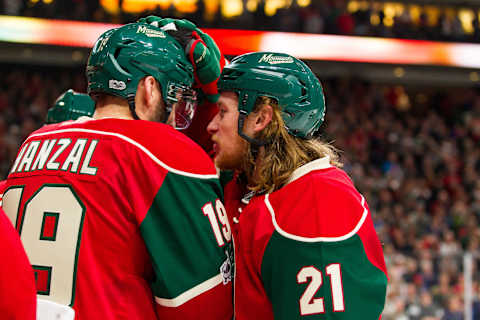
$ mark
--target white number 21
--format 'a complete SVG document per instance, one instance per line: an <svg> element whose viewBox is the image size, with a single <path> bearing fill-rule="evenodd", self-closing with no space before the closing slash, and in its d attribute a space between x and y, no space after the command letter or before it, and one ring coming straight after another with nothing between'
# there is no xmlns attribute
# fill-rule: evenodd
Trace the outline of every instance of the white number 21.
<svg viewBox="0 0 480 320"><path fill-rule="evenodd" d="M322 272L313 266L305 266L297 273L297 283L302 284L307 282L310 277L311 280L302 296L301 296L299 301L300 307L300 312L302 316L316 314L320 314L325 312L324 302L324 298L313 298L323 283ZM326 273L330 278L333 303L333 312L341 312L345 310L344 301L342 280L341 277L341 268L340 264L336 263L335 264L331 264L326 267Z"/></svg>

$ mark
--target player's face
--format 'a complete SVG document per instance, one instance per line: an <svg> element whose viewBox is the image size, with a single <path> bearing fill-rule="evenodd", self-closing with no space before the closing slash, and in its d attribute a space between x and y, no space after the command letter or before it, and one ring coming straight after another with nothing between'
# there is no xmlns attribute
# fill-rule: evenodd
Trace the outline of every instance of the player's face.
<svg viewBox="0 0 480 320"><path fill-rule="evenodd" d="M238 98L236 94L232 92L223 92L220 97L218 103L219 111L209 124L207 130L212 136L213 146L215 154L215 164L219 169L226 170L239 169L241 168L242 160L247 150L247 142L238 135L238 120L239 116L238 107Z"/></svg>

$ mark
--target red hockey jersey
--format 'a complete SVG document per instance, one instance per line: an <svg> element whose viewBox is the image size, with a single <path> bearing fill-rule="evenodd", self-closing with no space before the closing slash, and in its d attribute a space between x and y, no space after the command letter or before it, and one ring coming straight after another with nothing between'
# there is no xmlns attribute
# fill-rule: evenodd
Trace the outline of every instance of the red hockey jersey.
<svg viewBox="0 0 480 320"><path fill-rule="evenodd" d="M42 298L73 307L78 319L197 319L199 313L210 319L230 319L232 314L232 297L228 255L230 230L221 219L225 210L221 201L222 193L213 164L205 152L188 138L166 125L146 121L113 119L94 120L90 119L65 122L44 127L31 134L23 144L8 177L2 205L19 232L26 251L35 271L37 292Z"/></svg>
<svg viewBox="0 0 480 320"><path fill-rule="evenodd" d="M36 320L36 295L34 275L32 268L28 260L17 233L1 208L0 209L0 262L0 294L0 319L9 319Z"/></svg>
<svg viewBox="0 0 480 320"><path fill-rule="evenodd" d="M341 170L330 165L327 157L312 162L296 170L287 185L271 194L241 199L241 190L235 181L231 181L225 188L225 199L233 230L235 249L235 316L237 320L300 319L310 319L310 315L319 315L314 319L337 320L375 320L380 318L386 297L387 277L382 248L373 226L370 212L364 198L354 187L348 176Z"/></svg>

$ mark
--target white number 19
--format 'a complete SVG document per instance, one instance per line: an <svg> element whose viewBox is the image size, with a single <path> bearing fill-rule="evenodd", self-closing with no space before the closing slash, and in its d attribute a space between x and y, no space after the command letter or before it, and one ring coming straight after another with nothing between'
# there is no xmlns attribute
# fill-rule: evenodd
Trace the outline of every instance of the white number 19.
<svg viewBox="0 0 480 320"><path fill-rule="evenodd" d="M227 242L231 242L231 231L226 212L225 208L222 202L218 198L215 202L215 210L213 207L212 203L210 202L204 205L202 209L204 215L208 217L210 223L216 239L217 243L221 247ZM217 221L217 215L221 225L221 232L219 225Z"/></svg>
<svg viewBox="0 0 480 320"><path fill-rule="evenodd" d="M37 294L44 295L45 299L65 305L72 305L74 296L76 273L76 265L85 209L83 204L69 185L50 185L46 184L41 187L25 202L23 215L20 224L19 233L25 250L35 272L37 283ZM15 225L17 221L21 200L22 202L23 187L13 187L6 191L3 198L3 208L7 215Z"/></svg>

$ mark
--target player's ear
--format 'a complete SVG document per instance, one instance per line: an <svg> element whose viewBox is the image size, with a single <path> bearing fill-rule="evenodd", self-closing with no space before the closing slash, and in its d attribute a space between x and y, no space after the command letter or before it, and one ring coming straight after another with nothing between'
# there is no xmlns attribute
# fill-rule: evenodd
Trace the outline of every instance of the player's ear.
<svg viewBox="0 0 480 320"><path fill-rule="evenodd" d="M255 117L254 118L253 129L255 133L262 131L272 120L273 114L273 108L269 104L265 104L256 112L250 114Z"/></svg>
<svg viewBox="0 0 480 320"><path fill-rule="evenodd" d="M155 109L158 104L159 99L161 99L161 92L158 84L154 77L150 76L147 76L139 81L137 88L135 99L135 106L136 112L140 119L150 119L150 117L155 111Z"/></svg>
<svg viewBox="0 0 480 320"><path fill-rule="evenodd" d="M159 96L158 98L158 96L160 92L158 83L157 82L154 77L150 76L148 76L143 79L144 95L144 102L146 106L148 109L155 108L158 103Z"/></svg>

